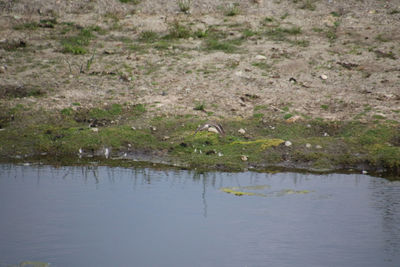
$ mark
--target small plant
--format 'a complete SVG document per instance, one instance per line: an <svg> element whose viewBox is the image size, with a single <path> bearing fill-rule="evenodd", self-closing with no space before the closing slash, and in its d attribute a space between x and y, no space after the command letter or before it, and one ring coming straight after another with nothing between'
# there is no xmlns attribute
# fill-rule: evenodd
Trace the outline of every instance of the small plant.
<svg viewBox="0 0 400 267"><path fill-rule="evenodd" d="M192 33L190 28L182 24L175 20L172 24L169 25L169 32L167 36L164 37L167 39L178 39L182 38L185 39L190 37Z"/></svg>
<svg viewBox="0 0 400 267"><path fill-rule="evenodd" d="M320 106L322 108L320 109L327 110L328 110L329 106L325 104L324 104Z"/></svg>
<svg viewBox="0 0 400 267"><path fill-rule="evenodd" d="M200 111L205 111L205 106L204 102L202 103L197 103L195 107L192 109Z"/></svg>
<svg viewBox="0 0 400 267"><path fill-rule="evenodd" d="M225 41L220 41L216 39L212 38L211 38L207 40L206 41L205 46L205 50L218 50L222 51L226 53L232 53L236 51L238 47L231 42Z"/></svg>
<svg viewBox="0 0 400 267"><path fill-rule="evenodd" d="M400 12L400 10L398 9L394 9L390 11L389 12L390 15L399 14Z"/></svg>
<svg viewBox="0 0 400 267"><path fill-rule="evenodd" d="M272 66L265 62L255 62L251 64L253 65L252 66L258 67L259 68L263 70L269 70L271 67Z"/></svg>
<svg viewBox="0 0 400 267"><path fill-rule="evenodd" d="M14 30L36 30L39 26L39 24L35 22L25 22L27 23L20 24L13 27Z"/></svg>
<svg viewBox="0 0 400 267"><path fill-rule="evenodd" d="M239 14L240 12L239 3L235 3L230 5L229 5L226 10L225 13L226 16L235 16Z"/></svg>
<svg viewBox="0 0 400 267"><path fill-rule="evenodd" d="M289 113L285 114L283 118L286 120L292 117L293 117L293 115Z"/></svg>
<svg viewBox="0 0 400 267"><path fill-rule="evenodd" d="M388 42L390 41L389 38L385 37L383 34L380 34L375 37L375 38L377 41L384 42Z"/></svg>
<svg viewBox="0 0 400 267"><path fill-rule="evenodd" d="M253 118L258 119L259 119L263 118L264 114L262 113L254 113L253 116Z"/></svg>
<svg viewBox="0 0 400 267"><path fill-rule="evenodd" d="M178 0L178 6L180 11L184 13L189 13L191 4L191 0Z"/></svg>
<svg viewBox="0 0 400 267"><path fill-rule="evenodd" d="M63 47L63 52L65 53L80 54L86 54L87 52L86 48L85 47L89 45L90 41L94 38L93 29L90 27L86 28L84 28L79 31L76 35L72 35L64 38L61 40L61 44Z"/></svg>
<svg viewBox="0 0 400 267"><path fill-rule="evenodd" d="M142 31L139 36L139 40L143 42L148 42L148 43L156 41L159 37L157 33L153 31Z"/></svg>
<svg viewBox="0 0 400 267"><path fill-rule="evenodd" d="M314 11L316 8L315 3L314 5L315 0L305 0L300 8L303 9L308 9L306 10Z"/></svg>
<svg viewBox="0 0 400 267"><path fill-rule="evenodd" d="M122 3L126 3L136 5L140 3L140 0L118 0Z"/></svg>

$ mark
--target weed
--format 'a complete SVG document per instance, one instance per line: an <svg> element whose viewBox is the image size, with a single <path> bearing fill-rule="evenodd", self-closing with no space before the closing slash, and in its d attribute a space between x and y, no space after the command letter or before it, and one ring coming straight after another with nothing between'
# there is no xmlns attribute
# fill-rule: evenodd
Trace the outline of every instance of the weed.
<svg viewBox="0 0 400 267"><path fill-rule="evenodd" d="M175 20L172 24L169 25L169 31L168 35L165 36L166 39L178 39L182 38L185 39L190 37L192 33L190 28L182 24Z"/></svg>
<svg viewBox="0 0 400 267"><path fill-rule="evenodd" d="M184 13L189 13L191 4L191 0L178 0L177 5L178 3L179 10Z"/></svg>
<svg viewBox="0 0 400 267"><path fill-rule="evenodd" d="M80 54L85 54L88 52L87 51L85 47L89 45L90 41L90 40L94 38L93 29L94 28L89 27L87 28L83 28L75 35L74 35L61 39L61 44L63 47L63 52L65 53Z"/></svg>
<svg viewBox="0 0 400 267"><path fill-rule="evenodd" d="M329 109L329 106L325 104L324 104L320 106L321 108L321 109L325 110L325 111Z"/></svg>
<svg viewBox="0 0 400 267"><path fill-rule="evenodd" d="M139 41L149 43L153 42L159 39L159 35L156 32L152 31L144 31L140 33L139 37Z"/></svg>
<svg viewBox="0 0 400 267"><path fill-rule="evenodd" d="M377 41L384 42L388 42L391 40L382 34L380 34L375 37L375 38Z"/></svg>
<svg viewBox="0 0 400 267"><path fill-rule="evenodd" d="M389 12L390 15L399 14L400 12L400 10L398 9L394 9L390 11Z"/></svg>
<svg viewBox="0 0 400 267"><path fill-rule="evenodd" d="M40 25L36 22L27 22L25 23L16 25L12 28L15 30L36 30L39 26Z"/></svg>
<svg viewBox="0 0 400 267"><path fill-rule="evenodd" d="M203 111L205 111L205 106L204 102L200 103L197 103L195 107L194 106L194 110Z"/></svg>
<svg viewBox="0 0 400 267"><path fill-rule="evenodd" d="M235 16L239 14L240 12L239 3L233 3L235 4L231 4L226 8L225 12L225 16Z"/></svg>
<svg viewBox="0 0 400 267"><path fill-rule="evenodd" d="M288 11L287 13L286 11L280 18L281 20L285 20L289 15Z"/></svg>
<svg viewBox="0 0 400 267"><path fill-rule="evenodd" d="M253 116L255 119L259 119L263 118L264 114L262 113L254 113Z"/></svg>
<svg viewBox="0 0 400 267"><path fill-rule="evenodd" d="M207 50L218 50L222 51L226 53L232 53L236 51L238 49L236 45L229 41L220 41L216 39L212 38L210 38L206 40L204 49Z"/></svg>
<svg viewBox="0 0 400 267"><path fill-rule="evenodd" d="M305 0L301 6L299 7L302 9L306 9L312 11L314 11L316 8L315 4L315 0Z"/></svg>
<svg viewBox="0 0 400 267"><path fill-rule="evenodd" d="M288 113L286 114L282 117L286 120L294 116L293 115L293 114Z"/></svg>
<svg viewBox="0 0 400 267"><path fill-rule="evenodd" d="M265 35L269 37L273 40L278 41L288 41L287 36L292 35L297 35L302 33L302 31L300 27L292 26L294 27L288 28L276 27L276 28L268 30L269 31L264 32L264 36Z"/></svg>
<svg viewBox="0 0 400 267"><path fill-rule="evenodd" d="M136 5L140 3L140 0L118 0L122 3L126 3Z"/></svg>
<svg viewBox="0 0 400 267"><path fill-rule="evenodd" d="M266 71L266 70L270 70L271 66L271 65L265 62L256 62L252 63L252 66L254 66Z"/></svg>

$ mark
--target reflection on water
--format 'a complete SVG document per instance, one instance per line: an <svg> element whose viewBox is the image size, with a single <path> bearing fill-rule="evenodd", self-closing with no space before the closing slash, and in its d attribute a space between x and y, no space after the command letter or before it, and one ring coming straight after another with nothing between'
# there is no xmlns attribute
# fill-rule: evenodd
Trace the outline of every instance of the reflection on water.
<svg viewBox="0 0 400 267"><path fill-rule="evenodd" d="M114 168L90 166L86 167L65 167L0 165L0 266L16 266L25 262L49 263L53 266L400 266L400 183L363 175L312 175L292 173L269 174L265 173L198 173L193 171ZM228 193L225 189L248 194Z"/></svg>

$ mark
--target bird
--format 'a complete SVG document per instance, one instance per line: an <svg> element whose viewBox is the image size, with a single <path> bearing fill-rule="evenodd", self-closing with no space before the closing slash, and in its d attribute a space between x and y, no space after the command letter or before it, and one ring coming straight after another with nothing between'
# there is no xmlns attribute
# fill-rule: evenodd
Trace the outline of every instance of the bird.
<svg viewBox="0 0 400 267"><path fill-rule="evenodd" d="M215 132L220 134L221 135L225 135L225 132L221 124L215 123L207 123L203 125L199 127L198 127L194 134L195 136L197 133L197 132L206 130L209 131ZM210 128L214 130L209 130Z"/></svg>

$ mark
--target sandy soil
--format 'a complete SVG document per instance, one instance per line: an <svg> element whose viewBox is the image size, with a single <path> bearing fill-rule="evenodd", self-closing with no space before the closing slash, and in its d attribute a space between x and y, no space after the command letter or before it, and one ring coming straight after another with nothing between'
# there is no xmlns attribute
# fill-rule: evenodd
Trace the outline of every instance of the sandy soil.
<svg viewBox="0 0 400 267"><path fill-rule="evenodd" d="M57 1L43 0L33 1L29 0L9 1L1 0L0 5L0 108L9 108L21 104L34 110L59 110L69 107L86 107L105 106L113 103L146 104L147 116L163 114L193 114L218 118L246 117L261 113L264 118L281 118L286 114L333 120L349 120L356 119L369 121L379 119L400 120L400 1L349 0L345 1L323 0L312 1L288 0L235 1L238 5L239 14L232 16L225 15L234 2L205 0L192 1L189 15L179 12L177 1L143 0L137 4L123 4L116 0ZM225 33L227 42L242 39L237 50L232 52L204 49L204 39L195 37L173 40L164 50L146 42L144 51L133 47L144 45L138 39L143 31L152 31L165 36L175 20L194 31L213 28ZM82 55L75 55L62 52L60 41L60 24L70 22L85 27L97 25L106 31L102 34L97 34L88 47L89 53ZM271 29L300 27L301 33L279 40L262 33ZM57 18L56 28L21 29L16 26L48 18ZM10 97L8 91L33 89L40 90L41 96ZM6 45L22 42L27 45L11 51ZM204 110L193 110L200 104L204 105ZM89 68L85 68L93 54L93 61ZM245 36L246 31L257 32L251 36Z"/></svg>

